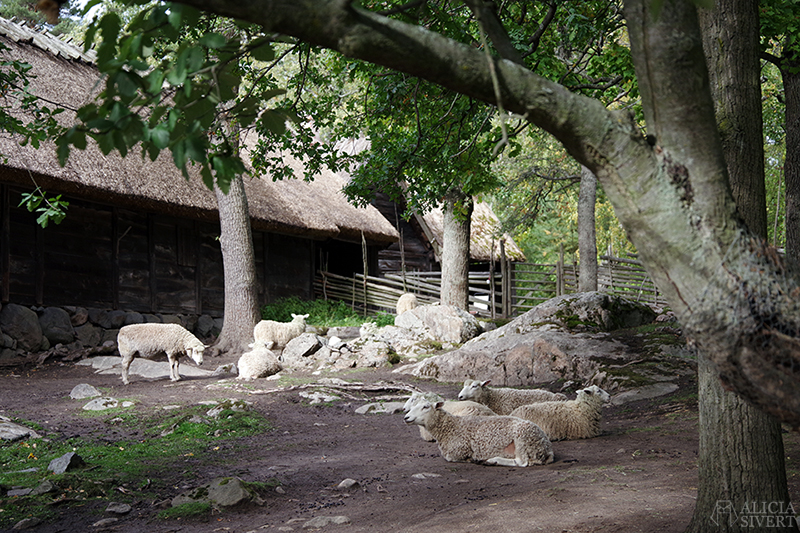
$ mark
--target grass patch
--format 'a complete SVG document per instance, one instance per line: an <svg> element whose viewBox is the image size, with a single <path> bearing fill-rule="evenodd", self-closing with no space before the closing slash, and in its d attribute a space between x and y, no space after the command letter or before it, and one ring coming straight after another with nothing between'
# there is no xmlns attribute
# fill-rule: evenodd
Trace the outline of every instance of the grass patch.
<svg viewBox="0 0 800 533"><path fill-rule="evenodd" d="M361 326L364 322L375 322L380 327L394 324L395 314L380 312L366 316L354 310L346 303L340 300L322 300L304 301L294 296L278 300L261 308L261 318L265 320L273 320L283 322L288 322L292 320L292 314L309 314L307 324L323 327Z"/></svg>
<svg viewBox="0 0 800 533"><path fill-rule="evenodd" d="M272 430L268 421L256 412L224 408L216 418L206 415L213 406L192 406L173 411L159 411L136 415L131 412L105 414L110 431L95 438L85 437L62 439L55 437L32 439L0 444L0 529L9 528L21 519L34 516L46 521L54 518L53 500L64 500L59 508L83 504L94 499L116 500L129 503L136 499L156 499L159 491L169 489L164 472L188 472L193 462L216 453L221 442ZM49 462L69 452L75 452L86 465L62 474L55 474L48 470ZM46 480L53 484L52 490L42 495L6 496L9 488L34 489ZM113 426L131 429L131 436L113 438ZM36 424L17 420L30 428Z"/></svg>
<svg viewBox="0 0 800 533"><path fill-rule="evenodd" d="M159 519L168 520L192 519L205 518L211 517L212 507L210 503L200 502L189 502L160 511L157 515Z"/></svg>

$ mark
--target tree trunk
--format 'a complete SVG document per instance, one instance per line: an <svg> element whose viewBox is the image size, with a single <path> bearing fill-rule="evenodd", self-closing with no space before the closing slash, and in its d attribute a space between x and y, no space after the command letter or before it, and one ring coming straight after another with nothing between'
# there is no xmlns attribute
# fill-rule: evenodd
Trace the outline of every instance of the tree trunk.
<svg viewBox="0 0 800 533"><path fill-rule="evenodd" d="M238 176L231 181L229 192L225 195L215 184L215 191L218 205L221 231L220 240L223 259L224 279L224 321L222 330L215 346L218 352L246 351L248 344L252 342L254 328L260 317L258 302L254 253L248 206L242 177Z"/></svg>
<svg viewBox="0 0 800 533"><path fill-rule="evenodd" d="M800 53L790 49L788 42L784 47L784 57L781 67L785 100L785 153L784 174L786 186L785 211L786 246L786 256L788 263L800 271Z"/></svg>
<svg viewBox="0 0 800 533"><path fill-rule="evenodd" d="M582 165L578 204L578 228L579 250L579 271L578 288L579 292L598 291L598 271L595 222L595 213L597 178L591 170Z"/></svg>
<svg viewBox="0 0 800 533"><path fill-rule="evenodd" d="M712 529L727 532L753 530L745 506L752 502L783 502L783 509L790 503L785 472L783 441L780 425L776 419L746 402L734 393L723 389L717 370L706 350L698 350L698 388L700 424L698 498L688 532L703 532ZM718 0L713 11L701 10L701 23L712 91L729 177L739 213L752 232L766 239L767 235L758 50L758 21L757 0Z"/></svg>
<svg viewBox="0 0 800 533"><path fill-rule="evenodd" d="M443 232L442 265L441 303L455 306L464 310L468 310L469 282L468 284L470 251L470 221L473 208L473 200L457 190L451 190L445 197L443 207Z"/></svg>

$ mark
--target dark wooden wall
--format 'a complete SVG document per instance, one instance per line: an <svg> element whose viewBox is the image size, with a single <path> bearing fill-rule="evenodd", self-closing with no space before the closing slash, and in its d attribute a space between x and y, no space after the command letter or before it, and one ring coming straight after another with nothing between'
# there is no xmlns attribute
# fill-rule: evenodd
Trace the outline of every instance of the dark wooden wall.
<svg viewBox="0 0 800 533"><path fill-rule="evenodd" d="M417 271L426 272L440 270L439 264L435 259L435 255L420 226L413 217L410 221L406 221L400 216L406 206L396 204L386 195L379 192L372 203L391 224L401 233L402 237L406 271ZM380 273L398 271L402 270L402 260L400 242L393 244L387 248L378 252L378 268Z"/></svg>
<svg viewBox="0 0 800 533"><path fill-rule="evenodd" d="M0 183L0 295L2 301L28 305L78 306L121 309L153 313L177 313L222 315L224 308L224 280L218 222L192 220L63 197L71 203L63 222L43 229L36 224L36 214L18 207L23 189ZM313 299L313 280L317 267L317 242L312 239L255 231L253 235L260 300L262 304L287 296L297 296L303 299ZM351 255L350 244L342 243Z"/></svg>

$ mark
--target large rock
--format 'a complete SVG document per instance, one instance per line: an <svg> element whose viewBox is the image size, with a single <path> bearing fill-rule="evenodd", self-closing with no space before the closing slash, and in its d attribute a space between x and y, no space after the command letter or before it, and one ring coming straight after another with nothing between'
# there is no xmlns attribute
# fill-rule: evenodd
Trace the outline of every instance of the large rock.
<svg viewBox="0 0 800 533"><path fill-rule="evenodd" d="M126 316L126 312L119 310L111 310L97 309L93 308L88 310L89 316L89 320L94 324L104 329L119 329L125 324Z"/></svg>
<svg viewBox="0 0 800 533"><path fill-rule="evenodd" d="M5 304L0 312L0 328L6 334L17 341L17 348L27 351L35 351L40 349L44 343L44 338L38 316L32 309L15 304Z"/></svg>
<svg viewBox="0 0 800 533"><path fill-rule="evenodd" d="M428 334L437 340L444 343L461 344L466 342L476 336L481 331L477 319L468 313L452 305L424 305L408 311L396 317L395 322L396 326L413 330L424 334Z"/></svg>
<svg viewBox="0 0 800 533"><path fill-rule="evenodd" d="M43 335L48 339L51 345L64 344L68 344L75 340L75 333L69 313L64 309L57 307L46 307L38 317Z"/></svg>
<svg viewBox="0 0 800 533"><path fill-rule="evenodd" d="M230 507L253 500L253 495L248 489L245 483L238 477L223 477L215 479L211 482L188 492L175 497L172 501L173 507L187 503L196 502L203 502L210 503L214 506Z"/></svg>
<svg viewBox="0 0 800 533"><path fill-rule="evenodd" d="M677 334L670 337L660 333L649 340L642 334L617 332L618 328L628 328L645 324L654 319L655 314L644 306L619 298L600 293L583 293L559 297L543 303L504 326L471 340L458 349L396 370L410 373L419 377L457 383L466 379L490 379L495 386L523 386L560 380L596 384L609 391L634 387L675 378L680 373L692 372L691 354Z"/></svg>

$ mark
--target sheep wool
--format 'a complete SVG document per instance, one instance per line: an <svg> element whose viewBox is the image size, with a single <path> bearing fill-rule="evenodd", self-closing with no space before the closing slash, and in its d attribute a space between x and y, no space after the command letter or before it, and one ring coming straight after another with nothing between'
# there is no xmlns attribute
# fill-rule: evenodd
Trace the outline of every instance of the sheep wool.
<svg viewBox="0 0 800 533"><path fill-rule="evenodd" d="M489 380L482 381L476 380L466 380L461 391L458 396L458 400L471 400L485 405L498 415L508 415L516 408L520 406L545 401L560 401L568 399L563 393L554 393L546 390L534 389L488 388Z"/></svg>
<svg viewBox="0 0 800 533"><path fill-rule="evenodd" d="M443 409L451 414L455 416L496 416L496 414L487 407L476 402L470 401L446 401L438 394L431 392L422 392L412 391L411 395L404 405L403 411L407 413L419 401L428 401L432 403L443 401ZM419 426L420 437L424 440L431 442L435 440L433 436L422 426Z"/></svg>
<svg viewBox="0 0 800 533"><path fill-rule="evenodd" d="M122 359L122 380L125 385L129 384L129 368L135 356L150 358L160 353L166 353L170 365L170 377L172 381L180 381L179 366L179 358L186 353L198 366L203 364L203 354L206 346L190 332L178 324L147 323L145 324L133 324L122 327L118 334L117 341L118 349Z"/></svg>
<svg viewBox="0 0 800 533"><path fill-rule="evenodd" d="M396 315L398 316L405 312L415 308L418 306L418 301L416 295L412 293L403 293L398 299L396 305Z"/></svg>
<svg viewBox="0 0 800 533"><path fill-rule="evenodd" d="M536 424L546 433L550 440L564 440L592 438L600 435L601 410L604 402L608 401L610 394L593 384L592 386L578 391L576 400L543 402L517 407L510 415L528 420Z"/></svg>
<svg viewBox="0 0 800 533"><path fill-rule="evenodd" d="M292 314L293 320L289 322L280 322L269 320L262 320L254 327L254 339L256 345L260 344L268 348L272 348L278 346L284 346L291 340L299 336L305 332L306 324L305 319L309 316L308 314L300 315Z"/></svg>
<svg viewBox="0 0 800 533"><path fill-rule="evenodd" d="M443 409L443 402L433 403L423 400L416 403L404 417L404 421L409 424L413 423L425 427L436 440L441 454L445 460L453 462L467 461L492 465L526 467L532 464L547 464L552 462L554 457L551 443L542 430L532 422L509 416L454 416Z"/></svg>
<svg viewBox="0 0 800 533"><path fill-rule="evenodd" d="M277 373L282 370L282 366L273 352L264 346L255 345L251 350L242 354L237 363L238 371L237 379L250 381L254 379L266 377Z"/></svg>

